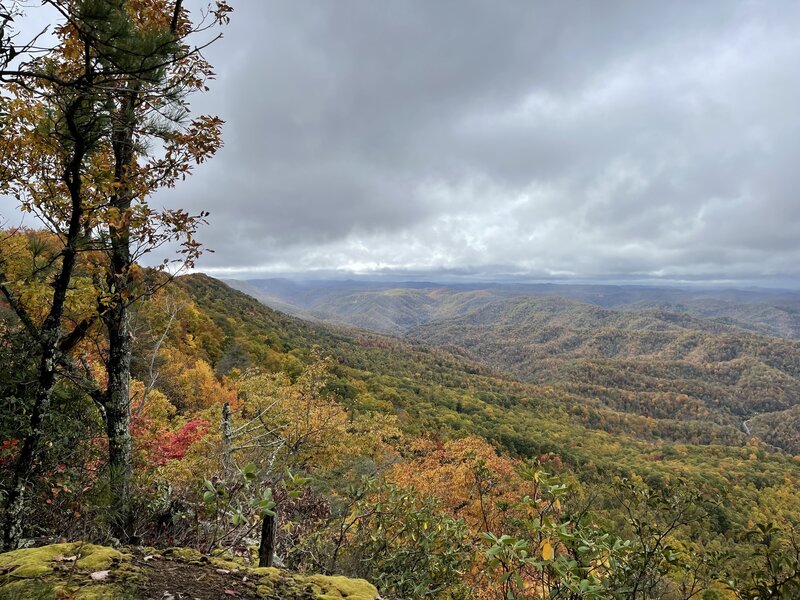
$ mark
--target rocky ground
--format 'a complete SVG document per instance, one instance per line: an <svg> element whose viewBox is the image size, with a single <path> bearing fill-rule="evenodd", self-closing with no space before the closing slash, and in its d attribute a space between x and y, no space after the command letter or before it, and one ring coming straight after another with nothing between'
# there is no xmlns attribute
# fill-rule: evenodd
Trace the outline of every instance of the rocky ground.
<svg viewBox="0 0 800 600"><path fill-rule="evenodd" d="M129 548L117 549L78 542L73 542L19 550L0 555L0 600L41 600L55 598L81 600L214 600L218 599L307 600L377 600L377 589L366 581L334 576L300 575L273 568L250 568L216 557L206 557L191 549L172 548L161 551L148 548Z"/></svg>

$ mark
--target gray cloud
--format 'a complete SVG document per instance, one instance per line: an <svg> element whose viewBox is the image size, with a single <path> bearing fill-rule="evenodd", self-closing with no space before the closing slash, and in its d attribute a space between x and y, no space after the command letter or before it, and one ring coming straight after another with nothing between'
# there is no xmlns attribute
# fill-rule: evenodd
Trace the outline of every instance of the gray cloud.
<svg viewBox="0 0 800 600"><path fill-rule="evenodd" d="M200 111L219 113L226 121L226 147L183 186L156 197L157 202L211 211L211 224L201 236L216 252L203 257L199 267L216 274L317 270L497 273L545 275L751 279L770 275L786 280L800 275L800 205L795 197L800 181L796 160L800 147L800 41L796 34L800 5L793 1L630 2L551 2L413 1L389 3L273 0L239 2L227 36L207 53L220 74L212 92L195 102Z"/></svg>

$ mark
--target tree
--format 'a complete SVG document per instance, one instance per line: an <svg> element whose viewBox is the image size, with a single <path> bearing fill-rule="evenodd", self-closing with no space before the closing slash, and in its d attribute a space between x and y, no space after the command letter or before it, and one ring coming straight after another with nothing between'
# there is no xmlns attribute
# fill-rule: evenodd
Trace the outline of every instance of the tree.
<svg viewBox="0 0 800 600"><path fill-rule="evenodd" d="M220 34L197 44L197 36L229 21L230 6L219 0L193 23L181 0L44 0L42 7L58 16L54 46L42 49L35 40L19 45L12 23L23 15L17 2L2 5L3 20L0 53L0 81L5 83L7 94L2 96L4 168L0 184L18 197L22 209L36 214L59 240L60 249L54 256L53 294L46 317L39 322L31 317L8 279L0 275L1 290L42 350L36 410L15 471L20 473L16 495L7 500L5 546L13 546L18 535L25 478L29 476L41 434L41 417L46 414L58 368L73 374L78 370L67 354L91 327L102 322L106 339L104 357L105 381L94 382L89 369L80 372L87 390L92 393L105 421L108 440L113 530L121 539L131 535L130 483L132 478L130 424L131 304L165 283L164 277L148 277L136 264L144 255L170 242L180 246L177 268L192 265L202 250L194 235L207 213L191 215L182 209L155 211L148 200L156 188L171 188L190 173L193 166L210 158L221 145L221 119L202 115L190 120L188 98L193 92L204 91L213 71L200 52ZM63 321L67 292L81 252L92 272L96 298L95 311L66 334ZM33 152L20 152L19 145L27 140Z"/></svg>

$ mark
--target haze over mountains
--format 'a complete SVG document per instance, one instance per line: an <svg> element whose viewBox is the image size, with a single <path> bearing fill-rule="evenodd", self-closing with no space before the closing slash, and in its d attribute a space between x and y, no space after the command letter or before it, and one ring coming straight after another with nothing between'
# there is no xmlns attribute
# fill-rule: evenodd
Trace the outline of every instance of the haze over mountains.
<svg viewBox="0 0 800 600"><path fill-rule="evenodd" d="M438 285L431 283L390 283L325 281L303 282L273 279L227 282L272 307L297 316L401 336L411 342L441 347L528 383L555 386L563 392L615 411L671 422L696 423L744 431L785 450L800 453L800 294L783 290L687 289L626 286L523 284Z"/></svg>
<svg viewBox="0 0 800 600"><path fill-rule="evenodd" d="M440 284L428 282L381 282L367 281L297 280L274 278L273 279L225 280L231 286L256 297L271 307L301 316L327 321L343 323L383 332L404 332L411 328L432 322L461 316L479 307L528 296L559 297L608 309L628 311L657 310L713 320L762 334L796 339L800 338L800 292L789 290L753 289L693 288L599 285L519 284L508 283Z"/></svg>

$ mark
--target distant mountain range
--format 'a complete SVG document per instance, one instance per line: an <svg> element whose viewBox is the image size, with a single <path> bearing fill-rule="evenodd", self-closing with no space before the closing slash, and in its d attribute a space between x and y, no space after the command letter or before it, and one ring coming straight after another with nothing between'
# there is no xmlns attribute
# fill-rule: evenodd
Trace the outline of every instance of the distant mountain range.
<svg viewBox="0 0 800 600"><path fill-rule="evenodd" d="M565 392L616 411L660 419L710 422L749 430L775 446L800 453L800 293L778 290L684 289L629 286L484 284L444 286L430 283L306 282L271 279L226 282L273 308L307 319L343 324L404 337L408 341L442 347L494 369L505 371L528 383L556 386Z"/></svg>
<svg viewBox="0 0 800 600"><path fill-rule="evenodd" d="M665 288L642 286L532 284L440 284L425 282L303 281L275 278L242 281L225 280L228 285L257 298L269 306L288 313L324 321L343 323L383 332L404 332L414 327L441 320L463 316L466 312L497 300L517 297L542 296L565 298L607 309L631 311L652 310L682 314L715 321L758 333L800 340L800 291L757 289Z"/></svg>

